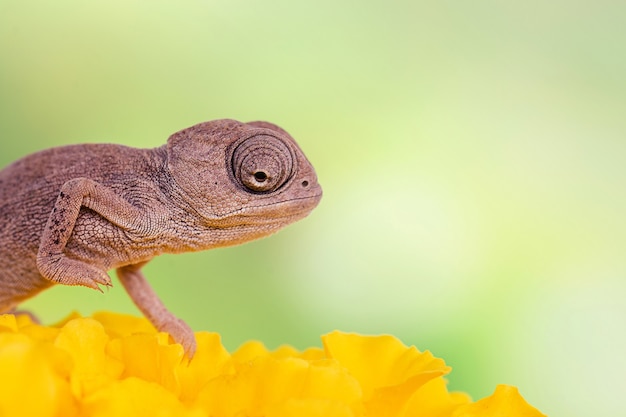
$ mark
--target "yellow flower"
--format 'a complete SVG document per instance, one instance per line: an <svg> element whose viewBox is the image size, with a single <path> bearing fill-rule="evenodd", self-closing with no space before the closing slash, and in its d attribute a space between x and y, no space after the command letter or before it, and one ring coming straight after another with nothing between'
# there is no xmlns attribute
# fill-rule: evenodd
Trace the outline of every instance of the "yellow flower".
<svg viewBox="0 0 626 417"><path fill-rule="evenodd" d="M205 332L196 333L198 348L193 360L187 361L181 346L172 342L168 334L156 332L146 319L110 313L96 313L90 319L72 315L57 326L42 326L34 323L26 316L0 315L0 416L74 417L85 416L178 416L186 417L293 416L353 417L357 416L438 417L510 416L538 417L543 415L526 403L515 388L502 385L489 397L473 403L465 393L449 393L444 377L450 370L443 360L403 344L392 336L365 336L335 332L322 337L323 348L311 348L301 352L287 346L269 352L260 342L248 342L231 354L222 345L218 334Z"/></svg>

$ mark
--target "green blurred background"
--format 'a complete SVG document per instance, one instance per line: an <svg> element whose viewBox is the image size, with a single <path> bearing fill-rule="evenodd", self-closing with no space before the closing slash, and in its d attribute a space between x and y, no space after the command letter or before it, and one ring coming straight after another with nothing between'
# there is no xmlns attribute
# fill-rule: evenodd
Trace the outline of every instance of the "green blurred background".
<svg viewBox="0 0 626 417"><path fill-rule="evenodd" d="M272 237L239 247L155 259L144 270L169 308L197 329L220 332L229 350L254 337L273 348L285 342L300 348L320 344L319 335L334 329L367 333L389 333L445 359L453 368L449 385L479 398L491 393L498 383L516 384L529 402L553 416L624 415L626 360L626 49L626 3L615 1L437 1L177 1L0 1L0 166L44 147L83 142L114 142L140 147L159 147L172 132L202 121L220 118L273 121L292 133L315 166L326 195L310 217ZM103 309L138 314L119 284L104 295L82 288L53 288L26 304L47 323L57 321L74 309L86 314Z"/></svg>

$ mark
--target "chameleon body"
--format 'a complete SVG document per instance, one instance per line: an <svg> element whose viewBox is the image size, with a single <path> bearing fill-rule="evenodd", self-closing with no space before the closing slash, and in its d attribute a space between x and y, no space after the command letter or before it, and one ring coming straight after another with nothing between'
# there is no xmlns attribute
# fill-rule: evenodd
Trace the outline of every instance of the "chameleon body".
<svg viewBox="0 0 626 417"><path fill-rule="evenodd" d="M78 144L48 149L25 157L0 170L0 313L12 311L19 303L56 284L79 285L100 290L100 286L112 286L107 270L115 269L121 283L137 306L158 330L169 332L191 357L195 350L194 334L184 322L168 311L142 275L141 267L158 254L188 252L238 244L268 235L306 216L319 203L322 193L313 168L291 136L279 127L266 122L243 123L232 120L218 120L199 124L173 134L163 146L152 149L139 149L113 144Z"/></svg>

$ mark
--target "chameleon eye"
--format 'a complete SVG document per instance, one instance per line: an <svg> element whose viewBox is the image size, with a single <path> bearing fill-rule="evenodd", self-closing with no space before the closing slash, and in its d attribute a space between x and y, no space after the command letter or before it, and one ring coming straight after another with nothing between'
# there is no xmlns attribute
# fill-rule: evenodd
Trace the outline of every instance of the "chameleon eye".
<svg viewBox="0 0 626 417"><path fill-rule="evenodd" d="M249 191L257 193L268 193L276 190L286 183L293 173L293 156L289 148L280 139L265 135L257 135L243 141L234 149L231 161L233 173L237 181Z"/></svg>

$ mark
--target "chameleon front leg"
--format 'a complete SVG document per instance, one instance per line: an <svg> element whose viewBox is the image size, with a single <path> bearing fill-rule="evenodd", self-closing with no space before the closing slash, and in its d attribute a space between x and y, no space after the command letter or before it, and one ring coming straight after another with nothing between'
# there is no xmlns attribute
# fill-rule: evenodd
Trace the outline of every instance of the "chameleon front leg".
<svg viewBox="0 0 626 417"><path fill-rule="evenodd" d="M175 341L183 346L186 355L190 358L194 355L196 348L196 343L193 331L184 321L176 317L167 309L144 277L140 270L144 266L146 262L125 266L117 269L116 272L121 283L135 304L143 314L158 330L169 333Z"/></svg>
<svg viewBox="0 0 626 417"><path fill-rule="evenodd" d="M80 261L67 258L64 253L64 249L73 231L76 220L82 206L92 209L101 216L124 230L142 231L146 235L149 230L149 216L117 194L111 189L87 178L78 178L66 182L61 189L43 232L37 256L37 266L42 276L56 283L68 285L80 285L99 290L99 285L111 286L111 281L105 270L96 266Z"/></svg>

